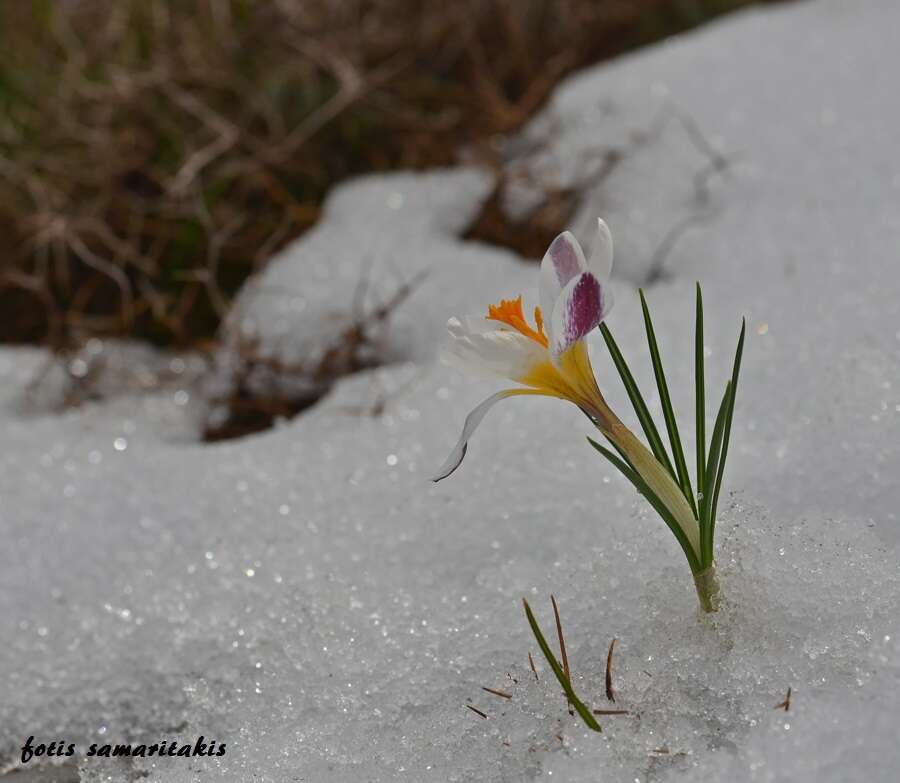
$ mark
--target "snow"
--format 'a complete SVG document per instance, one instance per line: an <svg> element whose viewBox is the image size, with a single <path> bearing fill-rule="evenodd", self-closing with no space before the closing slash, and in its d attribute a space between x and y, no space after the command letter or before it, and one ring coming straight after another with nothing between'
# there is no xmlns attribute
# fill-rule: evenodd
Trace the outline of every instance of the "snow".
<svg viewBox="0 0 900 783"><path fill-rule="evenodd" d="M45 361L39 350L0 351L0 531L0 770L29 735L79 743L214 738L229 746L221 759L135 760L131 769L83 764L81 779L209 780L446 781L564 780L885 781L896 778L900 672L900 503L898 273L900 175L894 145L897 4L884 0L856 4L819 0L746 13L571 78L523 137L551 132L548 152L526 164L560 179L579 176L597 145L628 152L582 204L573 229L589 245L592 219L602 213L616 238L616 307L609 324L650 392L635 285L654 277L647 290L676 405L690 412L693 280L704 282L709 382L723 388L742 314L748 316L748 340L718 531L717 559L726 605L713 617L700 617L687 568L672 536L583 440L587 424L574 408L549 400L514 399L499 404L476 435L461 470L437 486L426 480L455 441L466 412L499 386L467 378L434 362L446 319L522 291L534 301L537 267L499 249L457 239L492 187L488 175L468 170L372 177L337 187L319 227L284 252L239 298L225 336L232 349L243 338L286 363L313 362L352 319L391 298L399 285L421 279L372 344L378 368L343 379L315 407L261 435L213 445L196 442L203 392L197 365L130 346L94 345L112 367L144 367L118 393L105 378L99 398L59 410L67 380L51 371L37 404L24 404L25 387ZM633 714L602 718L602 736L571 719L524 620L520 599L526 595L549 634L549 594L559 600L577 692L593 707L606 708L602 665L614 637L616 706ZM691 135L692 122L730 162L698 196L694 176L710 162ZM594 343L595 369L614 410L628 410L601 345ZM692 220L655 273L653 254L673 225ZM774 710L791 687L791 711ZM511 701L490 695L481 686L508 691ZM529 650L539 667L538 683L527 666Z"/></svg>
<svg viewBox="0 0 900 783"><path fill-rule="evenodd" d="M401 286L420 280L392 327L377 359L387 362L402 357L426 362L443 333L445 321L434 317L435 292L442 291L447 297L447 313L465 305L474 285L498 279L500 270L482 269L483 253L461 250L457 236L471 223L493 183L489 174L475 170L418 175L404 174L363 178L336 190L324 205L322 222L273 262L241 293L228 320L226 338L230 341L254 339L263 355L276 356L283 362L314 364L339 332L396 295Z"/></svg>

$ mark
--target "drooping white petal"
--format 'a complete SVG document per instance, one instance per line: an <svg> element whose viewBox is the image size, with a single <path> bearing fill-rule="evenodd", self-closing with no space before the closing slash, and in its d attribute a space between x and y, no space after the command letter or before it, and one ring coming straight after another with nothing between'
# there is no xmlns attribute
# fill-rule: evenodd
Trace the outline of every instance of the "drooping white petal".
<svg viewBox="0 0 900 783"><path fill-rule="evenodd" d="M570 232L565 231L554 239L542 259L539 280L539 293L540 305L545 319L549 319L556 301L564 287L575 277L588 269L583 251L578 242Z"/></svg>
<svg viewBox="0 0 900 783"><path fill-rule="evenodd" d="M469 440L488 412L496 403L507 397L523 395L536 395L541 393L530 389L509 389L497 393L486 399L470 412L466 418L460 438L445 462L432 478L435 483L451 475L460 465L466 454Z"/></svg>
<svg viewBox="0 0 900 783"><path fill-rule="evenodd" d="M472 318L470 323L465 324L454 318L447 323L450 339L441 356L444 363L478 374L503 377L516 380L526 375L534 365L546 360L546 351L542 346L520 333L508 328L495 328L505 326L485 319Z"/></svg>
<svg viewBox="0 0 900 783"><path fill-rule="evenodd" d="M605 221L598 217L598 229L588 266L589 270L602 284L609 280L611 274L613 262L613 239L609 228Z"/></svg>
<svg viewBox="0 0 900 783"><path fill-rule="evenodd" d="M584 337L599 324L606 314L611 300L604 287L591 272L585 272L570 281L563 290L554 305L550 322L549 339L552 355L555 359Z"/></svg>

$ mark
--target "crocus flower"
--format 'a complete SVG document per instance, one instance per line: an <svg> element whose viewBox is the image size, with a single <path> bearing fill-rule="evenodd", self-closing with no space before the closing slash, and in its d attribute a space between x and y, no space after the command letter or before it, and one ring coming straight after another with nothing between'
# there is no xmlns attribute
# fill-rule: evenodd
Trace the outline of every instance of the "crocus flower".
<svg viewBox="0 0 900 783"><path fill-rule="evenodd" d="M525 317L521 296L489 306L486 317L451 318L448 325L451 340L443 359L448 363L482 374L500 375L520 385L497 392L477 406L467 416L460 439L433 480L438 482L456 471L465 456L469 440L491 407L504 398L522 395L539 395L559 398L575 404L613 444L674 517L693 552L700 556L699 524L678 485L658 460L610 409L599 390L584 339L608 315L613 302L608 282L612 267L613 245L610 232L604 220L598 220L597 236L589 262L571 232L561 233L551 244L542 260L539 281L539 306L534 309L533 324Z"/></svg>

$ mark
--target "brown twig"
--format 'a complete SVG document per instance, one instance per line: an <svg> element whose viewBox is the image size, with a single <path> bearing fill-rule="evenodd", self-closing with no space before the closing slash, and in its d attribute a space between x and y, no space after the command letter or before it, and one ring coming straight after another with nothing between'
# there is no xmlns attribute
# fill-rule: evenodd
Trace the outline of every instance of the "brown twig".
<svg viewBox="0 0 900 783"><path fill-rule="evenodd" d="M605 688L607 699L614 703L616 701L613 687L612 670L613 653L617 640L615 637L609 645L608 652L606 659L605 678Z"/></svg>
<svg viewBox="0 0 900 783"><path fill-rule="evenodd" d="M487 714L475 707L467 704L468 705L464 705L473 712L480 716L481 718L485 719L489 718Z"/></svg>
<svg viewBox="0 0 900 783"><path fill-rule="evenodd" d="M506 692L494 689L482 685L482 690L493 695L506 699L512 699L512 694L506 693Z"/></svg>
<svg viewBox="0 0 900 783"><path fill-rule="evenodd" d="M554 613L556 626L560 648L563 668L566 679L571 683L571 676L568 661L564 637L561 625L560 617L557 604L555 598L551 593L551 600ZM572 715L574 714L571 704L569 702L569 714Z"/></svg>
<svg viewBox="0 0 900 783"><path fill-rule="evenodd" d="M790 710L792 695L792 689L790 686L787 691L785 699L774 707L774 709L783 709L786 713Z"/></svg>

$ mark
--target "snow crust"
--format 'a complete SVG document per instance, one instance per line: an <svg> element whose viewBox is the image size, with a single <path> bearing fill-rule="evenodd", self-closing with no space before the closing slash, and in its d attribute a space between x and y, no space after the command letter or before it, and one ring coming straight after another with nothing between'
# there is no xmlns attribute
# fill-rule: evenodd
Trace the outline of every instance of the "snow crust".
<svg viewBox="0 0 900 783"><path fill-rule="evenodd" d="M45 359L37 350L0 351L0 770L29 734L78 742L149 742L202 735L229 744L224 758L83 766L81 780L143 780L482 781L556 780L895 781L900 677L900 483L900 305L897 298L900 178L895 142L898 5L820 0L745 13L571 79L523 138L549 137L548 152L526 164L561 180L581 176L596 147L627 151L581 207L574 229L587 245L597 213L610 223L616 243L614 331L648 394L651 388L635 286L645 281L676 405L690 423L693 281L702 279L706 303L709 397L724 386L742 313L748 316L748 340L718 531L717 559L726 605L716 617L699 617L687 567L667 530L584 442L585 422L575 409L549 400L506 400L485 420L459 473L437 486L426 481L455 440L466 412L499 386L461 376L433 362L447 316L478 311L501 296L534 296L538 269L502 250L457 239L492 186L489 176L468 170L367 178L336 189L320 226L286 251L240 296L226 334L232 345L244 336L284 362L312 361L361 305L376 306L425 269L374 349L386 366L350 377L303 415L259 436L209 446L190 440L197 389L189 363L151 393L130 387L61 411L23 404L24 389ZM604 717L599 737L570 716L524 620L520 599L526 595L549 634L551 592L560 604L577 690L592 707L629 709L630 715ZM599 344L594 345L595 370L613 407L625 415L624 395ZM729 162L698 194L696 177L711 161L691 132L695 125ZM604 661L614 637L615 706L604 697ZM692 220L660 264L657 248L674 226ZM43 395L60 400L62 379L49 377ZM133 361L156 371L164 360L144 353ZM791 687L791 711L775 709ZM527 667L532 652L541 680Z"/></svg>

